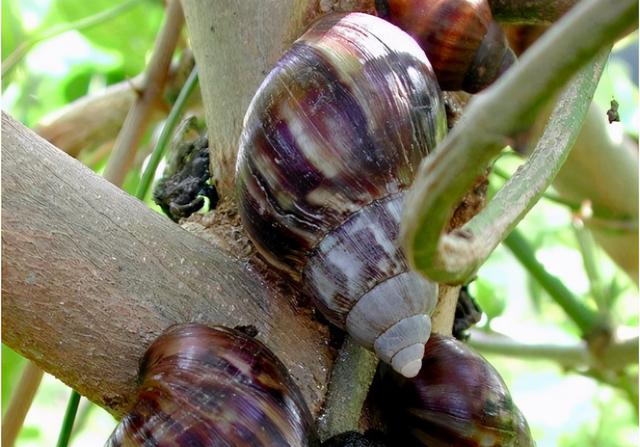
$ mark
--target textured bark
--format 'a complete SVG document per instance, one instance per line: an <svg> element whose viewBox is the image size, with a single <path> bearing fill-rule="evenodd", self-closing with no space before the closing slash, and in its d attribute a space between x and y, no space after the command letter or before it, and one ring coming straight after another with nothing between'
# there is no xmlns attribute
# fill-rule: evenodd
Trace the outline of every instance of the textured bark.
<svg viewBox="0 0 640 447"><path fill-rule="evenodd" d="M244 116L250 101L263 79L294 40L299 37L315 18L331 11L373 11L374 0L234 0L183 0L183 7L194 54L198 68L209 136L212 173L218 188L223 196L231 195L238 141Z"/></svg>
<svg viewBox="0 0 640 447"><path fill-rule="evenodd" d="M2 308L3 342L100 405L119 416L128 408L134 395L138 363L147 346L166 328L175 323L193 321L230 326L253 325L259 330L258 338L267 344L288 367L314 412L319 411L331 364L326 328L313 320L308 311L298 309L271 282L267 283L246 263L229 256L210 243L184 230L104 180L3 113L2 118Z"/></svg>

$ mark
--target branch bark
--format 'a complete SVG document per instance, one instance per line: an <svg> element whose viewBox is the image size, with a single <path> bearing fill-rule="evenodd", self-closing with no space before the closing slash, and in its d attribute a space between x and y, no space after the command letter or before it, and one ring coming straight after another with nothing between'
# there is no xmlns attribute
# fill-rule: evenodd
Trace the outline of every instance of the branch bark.
<svg viewBox="0 0 640 447"><path fill-rule="evenodd" d="M216 247L177 226L98 176L3 113L2 118L2 228L2 341L115 415L122 415L131 406L135 391L138 362L148 345L169 326L176 323L193 321L230 326L253 325L259 330L258 338L267 344L287 366L301 388L312 411L319 412L332 361L326 342L326 328L312 319L308 311L297 308L272 282L265 282L248 263L229 256Z"/></svg>

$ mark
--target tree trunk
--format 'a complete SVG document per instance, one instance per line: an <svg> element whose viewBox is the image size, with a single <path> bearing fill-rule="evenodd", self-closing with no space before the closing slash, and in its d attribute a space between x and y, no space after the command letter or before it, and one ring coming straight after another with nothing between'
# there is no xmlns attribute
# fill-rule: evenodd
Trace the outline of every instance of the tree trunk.
<svg viewBox="0 0 640 447"><path fill-rule="evenodd" d="M206 241L184 230L112 185L11 118L2 113L2 243L2 341L98 404L119 416L128 409L134 399L138 362L148 345L169 326L176 323L195 321L228 326L253 325L259 330L258 339L266 343L285 364L301 388L308 404L316 414L321 404L332 360L326 341L328 337L324 326L314 321L309 311L298 309L272 282L265 282L248 263L231 257Z"/></svg>

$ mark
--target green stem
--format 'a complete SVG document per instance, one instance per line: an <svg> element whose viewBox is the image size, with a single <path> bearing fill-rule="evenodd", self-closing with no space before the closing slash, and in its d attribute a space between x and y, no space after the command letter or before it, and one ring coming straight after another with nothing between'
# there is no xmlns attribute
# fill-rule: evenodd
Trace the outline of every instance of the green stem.
<svg viewBox="0 0 640 447"><path fill-rule="evenodd" d="M63 423L56 447L65 447L68 445L70 438L80 399L80 394L74 390L72 390L71 396L70 396L64 418Z"/></svg>
<svg viewBox="0 0 640 447"><path fill-rule="evenodd" d="M546 192L541 195L541 197L558 204L567 207L573 211L579 211L582 206L578 203L562 197L552 193ZM496 175L504 180L509 180L511 177L507 172L498 167L494 165L491 170L491 173Z"/></svg>
<svg viewBox="0 0 640 447"><path fill-rule="evenodd" d="M606 295L604 286L596 258L596 249L595 242L589 229L585 227L584 223L580 220L576 219L573 226L576 237L582 256L585 271L589 280L591 294L600 312L604 318L608 318L609 313L608 304L609 301Z"/></svg>
<svg viewBox="0 0 640 447"><path fill-rule="evenodd" d="M324 413L319 419L318 431L322 441L340 433L357 430L363 405L376 370L378 360L374 354L352 341L348 336L344 342L333 368L326 399Z"/></svg>
<svg viewBox="0 0 640 447"><path fill-rule="evenodd" d="M61 24L48 29L34 36L23 42L8 56L2 62L2 67L1 71L3 79L20 62L33 46L43 41L72 30L83 30L108 21L122 14L131 8L145 0L128 0L111 8L73 22Z"/></svg>
<svg viewBox="0 0 640 447"><path fill-rule="evenodd" d="M135 196L142 201L146 196L154 177L158 166L165 152L172 134L179 121L186 106L189 97L197 85L198 81L197 71L197 67L194 67L178 96L172 108L164 125L157 144L152 153L147 166L143 174Z"/></svg>
<svg viewBox="0 0 640 447"><path fill-rule="evenodd" d="M576 324L584 335L588 336L598 327L600 320L596 313L577 299L564 285L558 278L548 273L544 267L536 258L533 250L529 244L521 234L515 229L503 242L509 248L519 261L533 277L567 314Z"/></svg>
<svg viewBox="0 0 640 447"><path fill-rule="evenodd" d="M578 133L602 69L604 47L611 44L622 32L637 23L637 0L621 0L611 3L598 0L584 0L547 31L499 81L469 102L466 111L448 136L422 163L414 184L406 197L401 231L407 256L413 267L432 280L450 284L466 283L496 246L532 206L553 179ZM490 205L461 229L442 235L453 208L511 137L529 128L542 108L584 64L601 52L598 62L585 67L565 92L553 113L554 117L530 159L496 196Z"/></svg>

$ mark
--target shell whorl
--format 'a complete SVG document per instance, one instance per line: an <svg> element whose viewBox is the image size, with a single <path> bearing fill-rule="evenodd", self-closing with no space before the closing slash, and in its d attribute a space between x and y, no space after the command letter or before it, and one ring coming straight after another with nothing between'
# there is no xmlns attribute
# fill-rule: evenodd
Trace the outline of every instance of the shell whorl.
<svg viewBox="0 0 640 447"><path fill-rule="evenodd" d="M475 93L486 87L515 62L515 57L500 26L494 21L488 0L376 0L378 14L413 36L424 50L433 66L440 85L443 90L464 90L470 93Z"/></svg>
<svg viewBox="0 0 640 447"><path fill-rule="evenodd" d="M397 239L404 190L410 185L421 160L443 138L446 131L446 119L440 90L428 60L415 41L396 27L374 16L352 13L325 16L308 30L279 61L258 90L248 109L241 138L236 175L238 200L244 225L259 251L273 264L302 279L307 290L330 321L349 330L348 314L357 301L377 288L373 295L386 290L382 283L409 271ZM414 297L394 294L387 299L410 304L398 306L410 312L375 326L378 333L354 338L373 350L377 337L402 320L430 312L435 301L435 287L412 273L406 273L404 292L418 292Z"/></svg>
<svg viewBox="0 0 640 447"><path fill-rule="evenodd" d="M407 379L391 372L382 372L382 382L385 399L385 406L391 433L397 445L414 447L422 446L499 447L535 447L526 419L514 403L503 379L490 363L463 343L451 337L434 334L430 338L425 348L423 367L417 377Z"/></svg>
<svg viewBox="0 0 640 447"><path fill-rule="evenodd" d="M170 445L181 446L211 445L230 446L308 446L316 444L312 418L300 392L283 365L262 343L240 332L225 328L191 324L173 327L154 342L147 351L142 361L137 403L130 413L125 416L107 442L107 447L124 446Z"/></svg>

